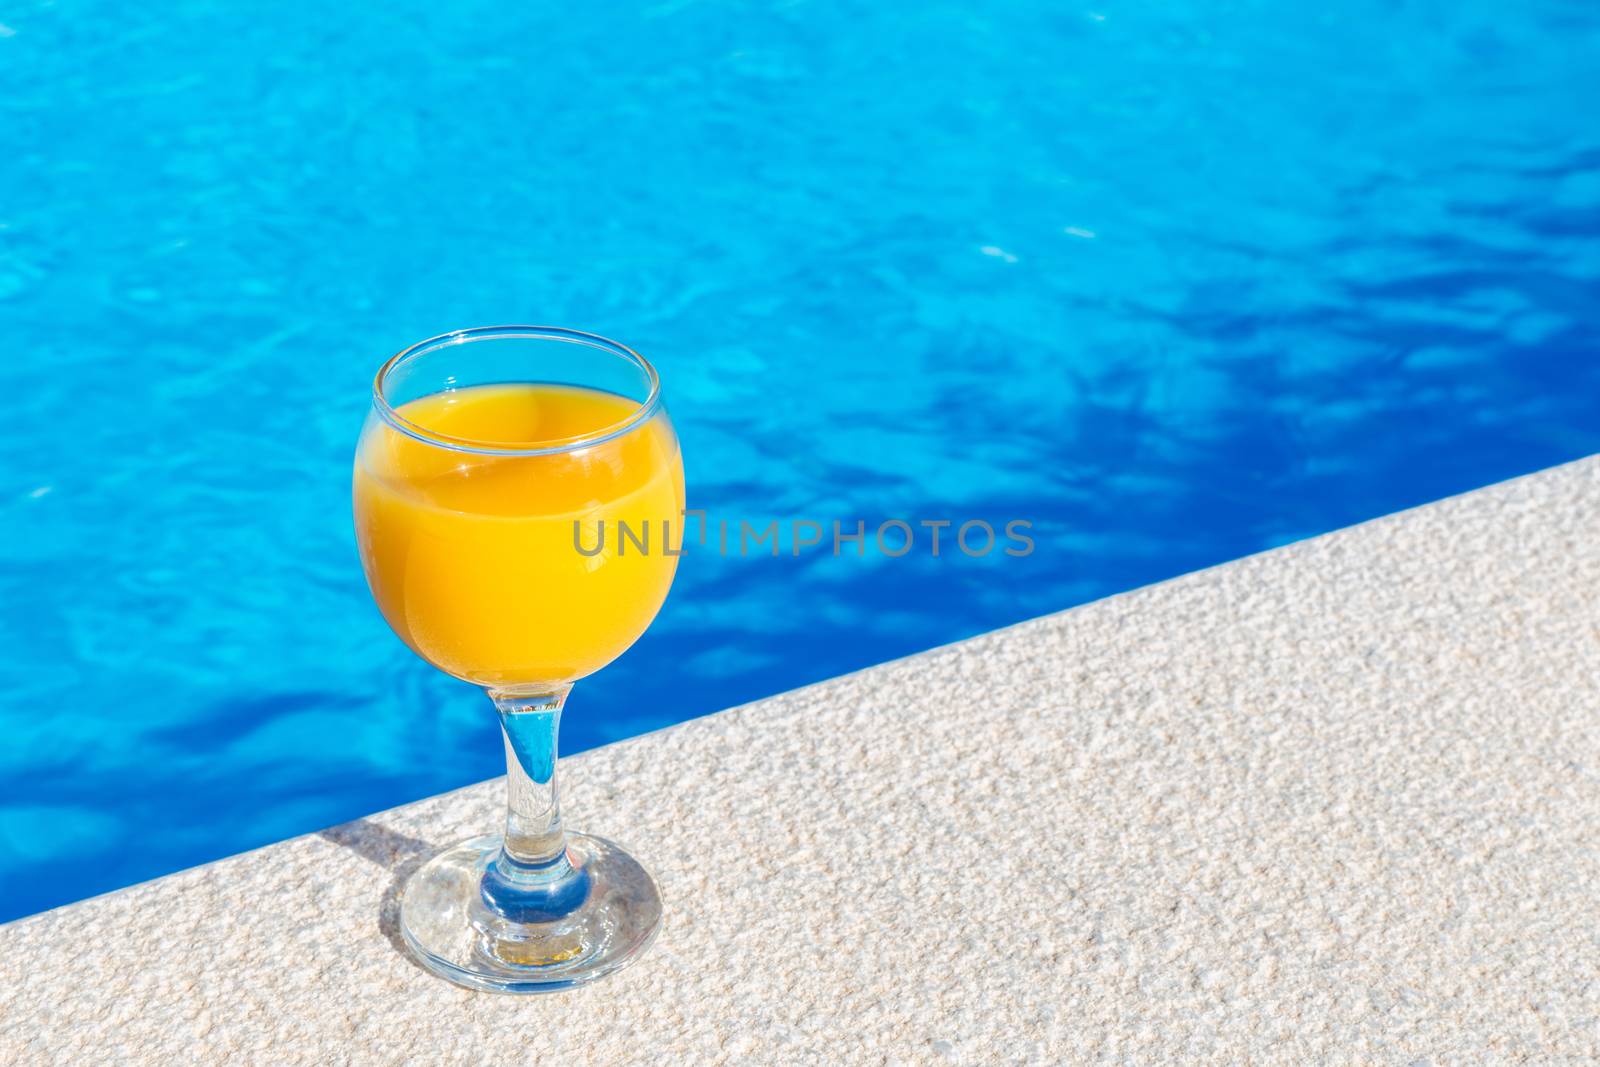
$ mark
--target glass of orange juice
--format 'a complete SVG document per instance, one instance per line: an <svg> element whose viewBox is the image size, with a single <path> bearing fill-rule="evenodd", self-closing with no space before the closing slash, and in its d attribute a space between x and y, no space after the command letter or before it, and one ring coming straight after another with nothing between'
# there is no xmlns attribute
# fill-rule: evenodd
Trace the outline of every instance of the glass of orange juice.
<svg viewBox="0 0 1600 1067"><path fill-rule="evenodd" d="M360 555L372 594L391 628L418 656L452 676L485 688L499 713L508 765L508 805L504 832L464 841L431 859L407 880L400 899L399 930L423 965L473 989L535 993L588 982L623 966L646 948L660 925L661 901L650 875L630 855L606 839L563 830L556 793L556 743L560 714L573 683L603 667L631 646L655 617L672 583L682 539L684 486L678 442L663 404L657 372L634 351L598 336L550 327L512 326L460 330L407 347L380 368L353 467L354 519Z"/></svg>

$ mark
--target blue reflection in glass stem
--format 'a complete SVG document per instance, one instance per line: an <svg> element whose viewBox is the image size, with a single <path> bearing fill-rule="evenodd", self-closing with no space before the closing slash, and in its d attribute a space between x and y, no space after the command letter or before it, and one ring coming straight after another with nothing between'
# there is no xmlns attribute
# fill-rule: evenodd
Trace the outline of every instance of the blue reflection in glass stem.
<svg viewBox="0 0 1600 1067"><path fill-rule="evenodd" d="M481 887L482 900L494 913L510 921L524 923L551 922L570 913L584 902L590 889L588 873L570 862L561 820L555 768L560 715L571 686L534 693L493 690L489 692L499 711L507 758L508 803L504 843L500 853L484 872Z"/></svg>

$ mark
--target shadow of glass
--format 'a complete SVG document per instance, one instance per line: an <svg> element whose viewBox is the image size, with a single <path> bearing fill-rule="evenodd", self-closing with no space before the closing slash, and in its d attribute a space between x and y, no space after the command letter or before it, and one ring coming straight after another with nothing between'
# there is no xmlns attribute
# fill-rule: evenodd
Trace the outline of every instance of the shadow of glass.
<svg viewBox="0 0 1600 1067"><path fill-rule="evenodd" d="M320 831L317 836L355 853L364 859L390 871L392 876L380 902L378 917L379 930L400 955L415 968L431 975L414 957L404 941L399 929L399 912L400 894L409 876L441 849L431 843L399 833L364 818Z"/></svg>

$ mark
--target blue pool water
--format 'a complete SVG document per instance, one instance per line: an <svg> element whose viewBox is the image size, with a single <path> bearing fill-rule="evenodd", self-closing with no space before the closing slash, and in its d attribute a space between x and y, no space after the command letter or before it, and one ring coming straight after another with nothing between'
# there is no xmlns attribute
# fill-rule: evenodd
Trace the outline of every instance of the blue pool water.
<svg viewBox="0 0 1600 1067"><path fill-rule="evenodd" d="M628 341L658 362L684 443L692 503L727 518L1031 520L1034 554L726 558L692 549L659 623L635 649L573 697L563 747L579 749L1599 450L1600 129L1584 112L1600 95L1600 8L1589 2L1237 2L964 4L643 2L588 6L421 1L319 5L22 3L0 13L0 318L6 342L0 476L0 920L499 774L501 754L487 702L411 657L378 619L356 565L348 509L349 460L376 364L404 344L455 326L514 321L568 324Z"/></svg>

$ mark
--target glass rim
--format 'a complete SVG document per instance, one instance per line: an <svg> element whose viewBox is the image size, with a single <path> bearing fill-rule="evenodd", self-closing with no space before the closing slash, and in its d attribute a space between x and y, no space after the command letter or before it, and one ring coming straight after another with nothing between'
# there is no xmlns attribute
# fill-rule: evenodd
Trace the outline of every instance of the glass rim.
<svg viewBox="0 0 1600 1067"><path fill-rule="evenodd" d="M591 447L625 435L652 417L661 406L660 376L650 362L630 347L596 334L560 327L536 325L502 325L464 328L433 336L399 351L380 367L372 383L373 408L389 427L425 444L466 453L507 456L534 456L562 454ZM625 418L592 431L528 446L458 437L431 430L402 416L383 394L386 381L391 372L428 353L465 343L496 339L555 341L583 345L626 359L645 373L649 393Z"/></svg>

